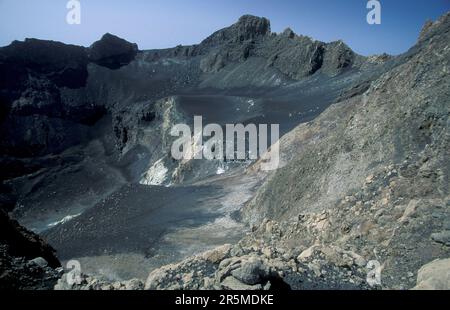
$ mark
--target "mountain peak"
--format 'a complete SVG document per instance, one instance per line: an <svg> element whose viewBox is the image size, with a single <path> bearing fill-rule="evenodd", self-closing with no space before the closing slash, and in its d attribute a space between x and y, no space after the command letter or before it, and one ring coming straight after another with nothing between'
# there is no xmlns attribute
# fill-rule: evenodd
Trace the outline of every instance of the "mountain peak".
<svg viewBox="0 0 450 310"><path fill-rule="evenodd" d="M100 40L95 42L89 49L89 59L94 62L102 66L107 67L111 69L119 69L122 65L127 64L132 61L135 57L138 51L138 46L123 39L109 33L105 33Z"/></svg>
<svg viewBox="0 0 450 310"><path fill-rule="evenodd" d="M244 40L252 39L256 36L263 36L267 35L271 33L271 27L270 22L267 18L250 15L244 15L239 18L237 23L233 25L238 31L238 35L242 37L239 37Z"/></svg>

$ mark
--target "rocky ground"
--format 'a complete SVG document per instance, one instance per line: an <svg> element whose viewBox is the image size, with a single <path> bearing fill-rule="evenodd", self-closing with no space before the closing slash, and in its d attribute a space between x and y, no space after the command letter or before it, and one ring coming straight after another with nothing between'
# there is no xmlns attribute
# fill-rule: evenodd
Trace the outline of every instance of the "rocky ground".
<svg viewBox="0 0 450 310"><path fill-rule="evenodd" d="M3 201L0 201L0 289L4 290L31 289L44 290L52 289L64 272L58 259L55 254L55 250L37 235L20 226L16 221L10 219L3 208L4 206Z"/></svg>

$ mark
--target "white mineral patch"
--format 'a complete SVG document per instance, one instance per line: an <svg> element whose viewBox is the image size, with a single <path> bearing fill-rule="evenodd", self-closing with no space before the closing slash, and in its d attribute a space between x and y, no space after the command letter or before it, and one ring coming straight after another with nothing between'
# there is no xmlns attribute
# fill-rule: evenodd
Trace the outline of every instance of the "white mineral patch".
<svg viewBox="0 0 450 310"><path fill-rule="evenodd" d="M225 173L227 171L222 167L218 167L217 170L216 174L219 175L221 175Z"/></svg>
<svg viewBox="0 0 450 310"><path fill-rule="evenodd" d="M57 221L53 223L48 224L48 227L54 227L64 223L68 222L73 219L81 215L81 213L73 215L69 215L65 217L59 221Z"/></svg>
<svg viewBox="0 0 450 310"><path fill-rule="evenodd" d="M145 185L160 185L164 183L166 181L168 169L164 166L163 159L160 159L150 168L140 182L140 184Z"/></svg>

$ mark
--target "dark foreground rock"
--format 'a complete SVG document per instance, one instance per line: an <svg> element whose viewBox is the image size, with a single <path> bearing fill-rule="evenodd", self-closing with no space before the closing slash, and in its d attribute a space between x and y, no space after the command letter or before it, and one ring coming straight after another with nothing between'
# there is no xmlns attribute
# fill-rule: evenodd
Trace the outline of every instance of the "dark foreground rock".
<svg viewBox="0 0 450 310"><path fill-rule="evenodd" d="M0 289L51 289L62 274L61 264L55 255L55 251L37 235L20 226L16 221L10 219L4 211L0 210Z"/></svg>
<svg viewBox="0 0 450 310"><path fill-rule="evenodd" d="M445 287L445 280L438 274L448 266L450 212L448 151L450 147L449 125L450 15L446 14L437 21L426 25L417 44L404 55L365 57L358 55L342 42L323 43L287 30L281 34L271 34L269 20L245 15L236 24L218 31L198 45L157 51L137 51L137 46L108 34L89 49L33 40L14 44L0 50L0 71L16 78L0 82L1 128L4 134L0 137L2 176L19 194L22 214L32 214L36 207L47 209L50 194L61 194L58 176L81 174L68 182L90 194L98 183L97 173L115 167L112 183L139 183L144 186L193 183L215 174L218 169L205 169L204 162L176 164L167 154L171 143L168 132L175 123L191 121L194 113L206 114L219 122L243 122L281 123L285 134L280 141L281 168L269 173L260 170L263 160L239 167L251 179L258 180L258 191L244 207L242 202L233 206L253 230L238 243L219 248L152 271L145 284L143 279L110 283L92 276L81 276L79 283L69 284L65 274L56 287L60 289L243 289L409 289L415 287ZM39 238L18 226L5 215L2 220L4 278L20 288L25 280L45 287L55 278L45 272L46 268L59 266L51 249ZM72 231L75 236L83 228L104 226L105 218L90 211L75 220L44 221L44 228L54 224L53 237L66 243L60 231ZM134 209L110 205L120 193L111 186L111 191L95 193L90 203L109 213L114 209L126 212ZM375 267L381 279L375 284L367 279ZM138 248L147 246L148 238L132 238ZM111 122L102 127L94 127L106 114ZM148 209L156 204L147 199L138 205ZM103 240L119 240L106 229ZM12 205L8 195L1 195L9 210ZM222 104L214 97L210 93L223 95ZM110 217L115 221L122 221L128 217ZM87 175L94 181L86 186ZM40 197L39 205L31 198ZM120 223L132 231L127 222ZM142 226L147 233L148 221ZM41 61L33 58L43 54ZM132 243L126 239L120 245Z"/></svg>

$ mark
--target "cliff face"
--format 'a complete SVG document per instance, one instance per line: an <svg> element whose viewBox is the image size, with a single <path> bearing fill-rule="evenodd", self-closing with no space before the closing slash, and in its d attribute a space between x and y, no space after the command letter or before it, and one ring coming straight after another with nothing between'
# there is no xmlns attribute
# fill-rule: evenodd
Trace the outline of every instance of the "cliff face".
<svg viewBox="0 0 450 310"><path fill-rule="evenodd" d="M110 69L118 69L123 66L128 64L135 59L138 51L138 46L134 44L128 42L111 34L107 33L98 41L93 44L88 50L88 54L89 60L101 66L106 67Z"/></svg>
<svg viewBox="0 0 450 310"><path fill-rule="evenodd" d="M137 46L108 34L89 48L63 44L58 42L27 39L23 42L14 41L11 45L0 49L0 71L3 77L0 82L0 101L2 105L1 127L3 132L0 142L3 154L21 157L45 155L54 152L60 152L69 147L81 143L86 136L88 127L98 121L106 112L103 102L93 102L85 92L80 90L87 88L89 74L88 69L89 63L93 63L116 70L129 63L135 58L137 51ZM74 93L82 98L72 98Z"/></svg>

